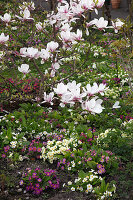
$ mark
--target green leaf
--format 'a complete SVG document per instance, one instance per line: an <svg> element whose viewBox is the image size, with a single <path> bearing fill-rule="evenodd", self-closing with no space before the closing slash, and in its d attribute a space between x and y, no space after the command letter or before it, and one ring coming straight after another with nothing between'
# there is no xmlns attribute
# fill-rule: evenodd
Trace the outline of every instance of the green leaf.
<svg viewBox="0 0 133 200"><path fill-rule="evenodd" d="M100 190L101 193L105 193L103 192L106 191L106 184L104 178L101 183Z"/></svg>
<svg viewBox="0 0 133 200"><path fill-rule="evenodd" d="M78 174L79 178L85 178L86 177L86 173L85 172L81 170Z"/></svg>
<svg viewBox="0 0 133 200"><path fill-rule="evenodd" d="M87 165L92 169L95 169L97 164L95 161L87 161Z"/></svg>

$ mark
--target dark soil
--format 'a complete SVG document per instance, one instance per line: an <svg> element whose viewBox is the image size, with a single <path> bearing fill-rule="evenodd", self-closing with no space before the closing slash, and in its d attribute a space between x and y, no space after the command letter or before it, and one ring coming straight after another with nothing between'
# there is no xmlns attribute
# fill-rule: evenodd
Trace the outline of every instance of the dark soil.
<svg viewBox="0 0 133 200"><path fill-rule="evenodd" d="M45 200L43 199L52 200L95 200L95 198L91 195L84 194L85 193L75 192L69 191L62 187L63 183L67 183L68 181L73 180L76 175L68 174L68 172L58 170L58 177L60 180L60 189L58 190L48 190L38 197L39 196L34 196L33 194L26 192L19 186L19 182L21 179L21 175L23 171L27 168L35 168L40 167L40 169L44 169L49 168L57 170L56 169L56 163L52 165L50 165L46 162L40 161L42 160L30 161L25 160L21 162L20 162L15 165L9 161L0 160L0 200L24 200L28 199L33 200Z"/></svg>

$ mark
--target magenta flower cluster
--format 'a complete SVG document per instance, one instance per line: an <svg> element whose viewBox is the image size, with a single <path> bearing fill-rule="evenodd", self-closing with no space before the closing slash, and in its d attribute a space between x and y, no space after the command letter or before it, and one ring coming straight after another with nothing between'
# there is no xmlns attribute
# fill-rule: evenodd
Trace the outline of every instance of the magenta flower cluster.
<svg viewBox="0 0 133 200"><path fill-rule="evenodd" d="M28 149L29 153L28 154L33 156L39 159L40 157L41 152L42 148L40 148L44 145L38 140L34 140L36 139L32 140L32 142L30 144Z"/></svg>
<svg viewBox="0 0 133 200"><path fill-rule="evenodd" d="M25 188L27 192L31 192L36 195L40 195L43 191L49 188L54 189L58 189L60 186L60 181L57 177L56 175L56 171L51 169L45 169L44 171L39 168L34 169L28 168L27 168L25 173L24 171L22 178L19 183L20 185L21 186Z"/></svg>
<svg viewBox="0 0 133 200"><path fill-rule="evenodd" d="M82 132L80 135L80 136L79 140L83 143L87 143L88 145L92 146L92 144L96 141L94 140L98 137L94 135L95 129L94 127L93 131L91 128L87 130L91 131L92 135L91 139L89 135L90 134L84 133Z"/></svg>
<svg viewBox="0 0 133 200"><path fill-rule="evenodd" d="M8 145L4 147L4 153L2 154L2 158L5 158L6 157L8 152L10 148Z"/></svg>

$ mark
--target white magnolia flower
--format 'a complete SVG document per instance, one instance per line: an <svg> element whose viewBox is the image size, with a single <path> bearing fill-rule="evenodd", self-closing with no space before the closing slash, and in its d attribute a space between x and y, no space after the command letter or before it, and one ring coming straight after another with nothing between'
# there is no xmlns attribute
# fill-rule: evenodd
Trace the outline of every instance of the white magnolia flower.
<svg viewBox="0 0 133 200"><path fill-rule="evenodd" d="M29 73L30 72L29 67L29 65L27 64L22 64L21 67L17 67L19 68L17 69L25 75Z"/></svg>
<svg viewBox="0 0 133 200"><path fill-rule="evenodd" d="M40 54L40 58L42 58L41 64L45 63L43 62L49 59L50 58L50 54L48 50L47 49L45 50L46 49L41 49Z"/></svg>
<svg viewBox="0 0 133 200"><path fill-rule="evenodd" d="M88 96L92 96L97 93L100 93L103 97L106 85L102 83L98 86L99 85L95 82L94 81L92 88L90 84L87 84L86 86L86 90L84 87L83 90Z"/></svg>
<svg viewBox="0 0 133 200"><path fill-rule="evenodd" d="M93 10L95 6L95 4L93 0L82 0L81 3L81 7L85 10L89 10L87 9L92 10Z"/></svg>
<svg viewBox="0 0 133 200"><path fill-rule="evenodd" d="M116 101L114 105L113 104L113 109L120 108L122 106L119 106L119 101Z"/></svg>
<svg viewBox="0 0 133 200"><path fill-rule="evenodd" d="M30 12L28 8L27 7L23 10L25 11L20 11L20 14L24 17L21 17L17 15L16 16L17 18L23 21L28 20L33 21L35 19L31 18L30 17Z"/></svg>
<svg viewBox="0 0 133 200"><path fill-rule="evenodd" d="M39 31L41 31L43 27L42 28L42 23L40 22L39 21L36 25L36 29Z"/></svg>
<svg viewBox="0 0 133 200"><path fill-rule="evenodd" d="M88 96L92 96L97 93L98 93L98 85L95 83L94 82L92 88L90 84L87 84L86 86L86 90L83 86L83 90L85 94L86 93Z"/></svg>
<svg viewBox="0 0 133 200"><path fill-rule="evenodd" d="M9 35L5 36L4 33L1 33L0 38L0 44L2 44L6 43L9 39Z"/></svg>
<svg viewBox="0 0 133 200"><path fill-rule="evenodd" d="M106 19L105 21L103 17L102 17L100 18L99 19L95 25L96 25L96 27L100 30L104 30L102 29L107 28L108 22Z"/></svg>
<svg viewBox="0 0 133 200"><path fill-rule="evenodd" d="M56 42L52 41L48 43L47 46L47 50L52 52L56 50L58 48L59 44Z"/></svg>
<svg viewBox="0 0 133 200"><path fill-rule="evenodd" d="M21 56L24 57L35 58L35 59L39 58L40 54L40 53L37 48L29 47L27 48L23 47L25 48L21 48L20 51Z"/></svg>
<svg viewBox="0 0 133 200"><path fill-rule="evenodd" d="M58 83L57 88L53 88L54 92L59 96L61 96L66 93L67 93L67 87L68 89L67 85L65 85L62 83Z"/></svg>
<svg viewBox="0 0 133 200"><path fill-rule="evenodd" d="M100 8L104 5L105 1L106 0L97 0L99 1L95 1L96 7L99 8Z"/></svg>
<svg viewBox="0 0 133 200"><path fill-rule="evenodd" d="M41 103L45 103L46 102L51 104L52 106L53 104L53 103L52 100L53 102L54 92L52 92L47 95L45 91L44 93L44 101Z"/></svg>
<svg viewBox="0 0 133 200"><path fill-rule="evenodd" d="M77 34L74 34L74 40L81 40L82 36L82 30L77 29Z"/></svg>
<svg viewBox="0 0 133 200"><path fill-rule="evenodd" d="M61 101L60 105L61 107L65 107L66 104L70 104L73 105L75 103L71 101L71 94L67 93L65 95L64 93L61 97Z"/></svg>
<svg viewBox="0 0 133 200"><path fill-rule="evenodd" d="M68 88L68 89L71 93L76 92L74 91L80 89L81 83L76 84L76 83L75 79L74 81L70 82L67 84Z"/></svg>
<svg viewBox="0 0 133 200"><path fill-rule="evenodd" d="M62 40L64 41L62 42L72 42L74 39L74 35L76 38L75 33L73 34L74 33L70 32L70 30L66 30L68 31L61 31L59 39L60 38Z"/></svg>
<svg viewBox="0 0 133 200"><path fill-rule="evenodd" d="M102 30L106 28L107 28L108 22L106 19L105 21L103 17L98 18L100 19L94 19L93 23L94 23L96 27L100 30Z"/></svg>
<svg viewBox="0 0 133 200"><path fill-rule="evenodd" d="M115 31L115 33L118 33L118 29L119 31L120 29L124 24L120 19L118 19L114 22L115 21L112 21L112 25Z"/></svg>
<svg viewBox="0 0 133 200"><path fill-rule="evenodd" d="M72 30L72 26L71 28L70 25L67 23L66 23L62 25L61 30L62 31L66 32L67 31L71 31Z"/></svg>
<svg viewBox="0 0 133 200"><path fill-rule="evenodd" d="M7 13L6 14L5 12L4 17L0 16L0 19L6 23L9 23L11 19L11 15Z"/></svg>
<svg viewBox="0 0 133 200"><path fill-rule="evenodd" d="M82 103L82 109L87 110L93 114L97 113L97 114L101 113L104 108L101 106L102 101L103 102L101 99L97 99L97 100L95 98L91 99L89 102L89 100L85 102Z"/></svg>

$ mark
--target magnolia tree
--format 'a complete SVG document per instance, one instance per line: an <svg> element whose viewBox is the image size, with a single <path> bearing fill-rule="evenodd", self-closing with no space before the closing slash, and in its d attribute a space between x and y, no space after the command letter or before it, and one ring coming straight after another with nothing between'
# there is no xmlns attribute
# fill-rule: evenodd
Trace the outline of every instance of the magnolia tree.
<svg viewBox="0 0 133 200"><path fill-rule="evenodd" d="M81 83L76 84L76 81L69 82L69 78L75 73L77 68L81 69L83 64L77 63L77 59L76 54L79 44L84 42L84 37L89 37L89 30L92 28L97 29L104 32L106 28L113 28L117 33L123 24L119 19L112 23L112 27L108 27L108 21L102 17L88 22L87 18L88 12L92 11L94 10L98 15L98 9L104 5L105 0L70 0L70 2L63 0L57 0L57 7L54 7L54 10L48 13L46 17L43 21L38 21L37 16L33 17L35 7L33 2L28 3L26 2L19 6L19 13L6 13L2 16L0 16L1 21L5 26L5 33L2 32L0 36L0 43L3 48L3 57L6 54L13 54L19 58L22 64L20 66L16 66L19 72L23 73L24 77L32 71L32 67L35 67L41 79L39 96L35 97L37 101L46 102L52 105L57 97L60 101L60 106L64 107L67 104L74 106L78 102L81 106L83 110L87 110L93 114L97 113L101 113L103 109L102 105L102 100L97 96L98 94L103 95L107 87L103 84L92 83L94 85L87 84L86 87L81 87ZM20 42L17 48L10 50L9 42L11 35L8 35L8 29L13 36L19 28L23 31L22 35L17 35L16 38ZM62 77L62 68L66 65L70 70L68 76ZM82 28L77 28L76 26L82 17L85 26L79 26ZM34 42L37 36L45 42L40 44ZM71 62L65 62L70 60L70 56L73 58ZM15 26L13 25L19 22L19 25ZM51 79L51 83L48 84L49 79ZM61 78L56 79L56 75ZM66 79L67 84L63 83ZM49 90L49 94L45 92ZM41 69L45 68L45 71ZM87 53L86 60L88 55Z"/></svg>

